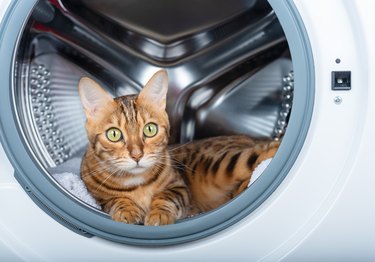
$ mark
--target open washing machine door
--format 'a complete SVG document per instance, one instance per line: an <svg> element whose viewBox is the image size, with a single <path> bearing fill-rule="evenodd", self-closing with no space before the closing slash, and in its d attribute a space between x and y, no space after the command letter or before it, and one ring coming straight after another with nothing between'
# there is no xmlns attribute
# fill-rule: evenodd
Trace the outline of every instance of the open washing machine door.
<svg viewBox="0 0 375 262"><path fill-rule="evenodd" d="M374 230L364 230L364 225L371 226L370 219L374 214L350 202L350 208L359 212L351 218L367 221L354 233L343 230L347 234L364 236L363 241L343 252L341 248L350 242L341 240L335 245L330 244L341 235L334 229L320 231L315 227L331 225L335 218L342 220L337 214L351 214L351 209L339 205L352 192L346 190L354 175L365 178L364 172L371 164L360 157L375 143L369 132L375 128L367 118L373 110L368 101L371 97L368 74L359 65L370 68L367 56L372 54L368 43L374 40L365 31L371 21L366 18L366 10L353 3L311 3L305 1L254 1L196 1L188 4L162 0L151 4L144 1L60 1L4 2L1 26L0 68L4 75L0 97L1 143L13 167L17 183L4 156L0 161L9 167L0 181L1 204L5 208L0 217L4 254L15 255L12 250L18 250L19 258L50 259L56 256L118 260L122 257L159 260L195 259L204 255L214 259L259 259L276 260L290 254L291 258L337 258L348 254L374 256L369 244L375 235ZM245 192L229 203L211 212L171 225L160 227L148 227L118 223L109 219L107 215L72 195L54 178L53 173L79 159L85 146L82 109L79 102L76 85L81 76L89 75L98 80L115 96L139 91L152 72L159 68L166 68L171 76L168 103L168 112L171 120L173 141L182 143L195 139L223 134L246 133L256 137L283 138L277 154L260 178ZM313 19L319 15L327 19L334 10L338 19L325 26L326 20ZM369 197L368 184L354 180ZM331 246L330 253L319 253L313 251ZM322 237L332 239L329 246L322 246ZM218 129L208 133L207 125L217 124ZM339 45L335 44L343 35L346 39ZM355 42L356 37L364 38L365 42ZM360 195L355 195L356 202L364 198ZM233 115L242 120L233 122Z"/></svg>

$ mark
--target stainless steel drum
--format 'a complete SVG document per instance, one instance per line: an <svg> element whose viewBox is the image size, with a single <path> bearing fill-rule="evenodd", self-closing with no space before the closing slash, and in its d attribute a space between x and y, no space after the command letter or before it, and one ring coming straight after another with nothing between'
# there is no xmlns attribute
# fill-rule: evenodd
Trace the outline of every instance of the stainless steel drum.
<svg viewBox="0 0 375 262"><path fill-rule="evenodd" d="M222 1L213 0L184 2L170 0L150 1L75 1L71 0L49 1L42 0L37 4L22 34L21 46L17 54L17 65L15 77L15 101L21 124L34 153L42 164L47 167L58 165L81 153L86 145L84 125L85 120L77 91L78 80L85 75L95 78L115 96L138 92L154 71L161 67L167 69L170 79L168 98L168 109L171 125L172 143L181 143L200 138L224 134L243 133L258 137L278 138L285 130L291 105L293 84L292 65L285 36L276 16L266 2L250 0Z"/></svg>

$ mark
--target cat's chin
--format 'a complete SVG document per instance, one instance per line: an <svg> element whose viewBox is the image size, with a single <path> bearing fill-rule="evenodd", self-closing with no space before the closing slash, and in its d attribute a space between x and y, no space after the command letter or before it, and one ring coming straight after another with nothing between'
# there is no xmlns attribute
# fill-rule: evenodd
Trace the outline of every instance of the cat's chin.
<svg viewBox="0 0 375 262"><path fill-rule="evenodd" d="M127 172L127 173L135 175L141 174L147 171L148 169L147 167L137 166L133 168L125 171Z"/></svg>
<svg viewBox="0 0 375 262"><path fill-rule="evenodd" d="M150 167L142 165L126 165L122 166L117 166L119 173L118 173L119 175L123 174L124 175L128 174L133 175L138 175L144 173L146 173Z"/></svg>

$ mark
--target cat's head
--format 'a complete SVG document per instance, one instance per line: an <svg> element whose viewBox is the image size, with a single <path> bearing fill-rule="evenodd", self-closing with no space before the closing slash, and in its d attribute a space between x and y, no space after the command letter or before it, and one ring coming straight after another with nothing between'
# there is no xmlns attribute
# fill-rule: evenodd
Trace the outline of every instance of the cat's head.
<svg viewBox="0 0 375 262"><path fill-rule="evenodd" d="M98 160L120 171L132 174L139 174L145 172L150 168L163 162L164 154L168 142L169 132L169 125L168 116L166 112L166 98L168 86L168 77L166 71L161 70L154 74L138 95L130 95L119 97L114 99L94 81L86 77L82 78L79 83L79 92L82 104L87 118L86 127L89 140L89 144Z"/></svg>

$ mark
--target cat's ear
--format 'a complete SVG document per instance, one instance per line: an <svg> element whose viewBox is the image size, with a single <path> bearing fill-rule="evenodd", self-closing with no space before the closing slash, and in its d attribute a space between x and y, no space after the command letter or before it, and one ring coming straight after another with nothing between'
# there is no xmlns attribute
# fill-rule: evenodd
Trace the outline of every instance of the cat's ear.
<svg viewBox="0 0 375 262"><path fill-rule="evenodd" d="M98 117L102 110L113 104L114 102L113 98L93 80L87 77L84 77L80 79L78 86L80 98L85 111L86 117L90 119Z"/></svg>
<svg viewBox="0 0 375 262"><path fill-rule="evenodd" d="M160 70L154 74L144 87L139 94L137 101L144 104L148 104L155 105L159 108L161 109L165 109L166 107L166 99L168 88L168 76L166 70Z"/></svg>

